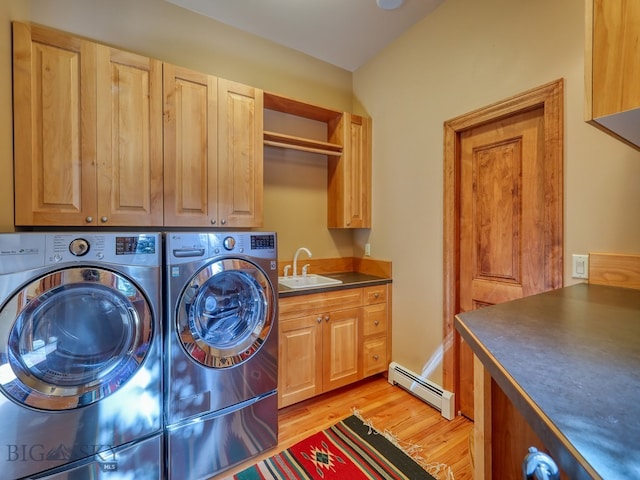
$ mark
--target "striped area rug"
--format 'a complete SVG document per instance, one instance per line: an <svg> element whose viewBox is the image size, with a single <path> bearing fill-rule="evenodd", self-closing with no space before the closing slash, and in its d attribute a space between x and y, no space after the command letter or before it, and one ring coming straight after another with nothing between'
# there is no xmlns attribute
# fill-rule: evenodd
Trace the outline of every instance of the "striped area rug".
<svg viewBox="0 0 640 480"><path fill-rule="evenodd" d="M228 479L239 480L309 480L350 480L367 479L394 480L398 479L421 480L437 480L433 476L382 434L363 422L358 416L352 415L329 428L313 435L287 449L244 470Z"/></svg>

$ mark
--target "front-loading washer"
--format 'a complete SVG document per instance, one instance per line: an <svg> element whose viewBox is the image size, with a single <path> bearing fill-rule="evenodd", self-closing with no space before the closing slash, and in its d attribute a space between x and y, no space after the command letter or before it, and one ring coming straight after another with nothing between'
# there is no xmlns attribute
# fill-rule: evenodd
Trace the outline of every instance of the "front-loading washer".
<svg viewBox="0 0 640 480"><path fill-rule="evenodd" d="M170 232L165 234L167 303L165 341L166 350L165 365L166 396L165 403L165 430L168 480L192 480L208 478L277 445L277 371L278 344L276 323L277 315L277 265L276 234L260 232L217 233Z"/></svg>
<svg viewBox="0 0 640 480"><path fill-rule="evenodd" d="M158 480L163 473L161 298L162 278L162 236L157 233L62 233L0 233L0 420L0 476L7 479L42 478L61 480L128 478Z"/></svg>

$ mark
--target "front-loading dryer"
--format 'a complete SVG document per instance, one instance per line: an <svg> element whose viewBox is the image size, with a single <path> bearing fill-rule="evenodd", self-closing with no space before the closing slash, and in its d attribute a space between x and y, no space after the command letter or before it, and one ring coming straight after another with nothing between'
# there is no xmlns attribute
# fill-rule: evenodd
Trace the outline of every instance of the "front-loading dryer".
<svg viewBox="0 0 640 480"><path fill-rule="evenodd" d="M156 480L162 476L162 348L161 337L162 237L156 233L66 233L0 233L0 450L0 476L7 479L42 478L61 480L130 478Z"/></svg>
<svg viewBox="0 0 640 480"><path fill-rule="evenodd" d="M168 478L172 480L191 480L207 478L277 445L277 370L278 344L276 323L277 315L277 265L276 234L263 232L219 233L168 232L165 239L167 303L165 341L166 402L165 407L167 466Z"/></svg>

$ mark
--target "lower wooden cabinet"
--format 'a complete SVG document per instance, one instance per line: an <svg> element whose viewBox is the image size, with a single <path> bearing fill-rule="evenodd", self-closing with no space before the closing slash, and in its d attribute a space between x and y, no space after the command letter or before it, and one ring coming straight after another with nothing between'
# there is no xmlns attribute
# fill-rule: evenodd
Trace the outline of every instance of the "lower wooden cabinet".
<svg viewBox="0 0 640 480"><path fill-rule="evenodd" d="M363 378L387 370L389 361L389 341L387 293L388 284L374 287L355 288L282 298L279 303L279 369L278 402L280 408L357 381Z"/></svg>

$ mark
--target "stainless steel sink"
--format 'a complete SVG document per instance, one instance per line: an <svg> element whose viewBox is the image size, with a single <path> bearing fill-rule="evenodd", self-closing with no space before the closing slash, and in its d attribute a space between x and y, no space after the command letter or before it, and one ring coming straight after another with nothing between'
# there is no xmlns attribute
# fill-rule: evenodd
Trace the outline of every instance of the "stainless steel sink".
<svg viewBox="0 0 640 480"><path fill-rule="evenodd" d="M339 284L344 283L340 280L331 278L315 274L309 274L305 276L298 276L278 277L278 284L294 289L308 288Z"/></svg>

